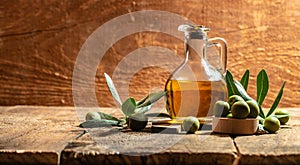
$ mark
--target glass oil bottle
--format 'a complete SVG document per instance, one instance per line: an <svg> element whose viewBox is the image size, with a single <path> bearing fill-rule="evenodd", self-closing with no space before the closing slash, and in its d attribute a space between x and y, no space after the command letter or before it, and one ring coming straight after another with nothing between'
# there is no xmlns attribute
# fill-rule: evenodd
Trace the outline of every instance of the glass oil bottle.
<svg viewBox="0 0 300 165"><path fill-rule="evenodd" d="M165 91L167 91L167 101L166 108L167 110L173 118L190 116L201 117L207 117L212 116L213 106L217 100L226 100L227 94L226 82L223 79L223 74L226 70L227 58L227 42L222 38L216 38L208 39L207 33L210 29L203 26L185 25L180 25L178 28L179 31L183 31L185 35L185 59L170 76L165 85ZM212 52L217 54L212 55L214 57L212 63L220 63L221 65L217 68L209 63L207 58ZM213 48L214 51L207 51Z"/></svg>

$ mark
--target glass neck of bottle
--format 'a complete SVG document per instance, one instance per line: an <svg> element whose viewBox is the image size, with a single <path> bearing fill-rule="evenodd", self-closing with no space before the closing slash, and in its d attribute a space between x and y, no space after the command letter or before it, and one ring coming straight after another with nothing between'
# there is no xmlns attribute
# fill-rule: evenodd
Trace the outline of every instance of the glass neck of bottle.
<svg viewBox="0 0 300 165"><path fill-rule="evenodd" d="M190 59L199 58L205 58L205 54L206 48L207 37L206 34L201 33L197 32L193 32L189 33L186 33L185 42L185 48L186 60Z"/></svg>

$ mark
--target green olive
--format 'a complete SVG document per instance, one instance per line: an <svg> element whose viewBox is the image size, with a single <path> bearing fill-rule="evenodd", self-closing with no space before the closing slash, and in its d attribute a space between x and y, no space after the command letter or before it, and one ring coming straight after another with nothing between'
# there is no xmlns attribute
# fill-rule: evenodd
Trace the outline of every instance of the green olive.
<svg viewBox="0 0 300 165"><path fill-rule="evenodd" d="M241 119L245 118L249 115L250 111L250 109L248 105L245 101L238 101L234 103L231 108L231 111L233 118L237 118Z"/></svg>
<svg viewBox="0 0 300 165"><path fill-rule="evenodd" d="M227 102L219 100L220 101L217 101L214 105L214 109L213 107L214 113L214 115L217 117L226 117L230 110L230 106Z"/></svg>
<svg viewBox="0 0 300 165"><path fill-rule="evenodd" d="M88 112L85 117L86 120L100 119L101 119L101 118L98 112Z"/></svg>
<svg viewBox="0 0 300 165"><path fill-rule="evenodd" d="M290 117L290 116L287 110L281 109L282 110L277 110L275 113L275 115L278 115L276 117L278 118L281 124L285 124L289 121Z"/></svg>
<svg viewBox="0 0 300 165"><path fill-rule="evenodd" d="M126 122L129 128L133 131L140 131L144 129L147 125L148 121L148 117L142 113L135 113L130 116L126 118Z"/></svg>
<svg viewBox="0 0 300 165"><path fill-rule="evenodd" d="M228 118L232 118L233 117L231 112L230 114L229 112L229 115L228 113L226 117Z"/></svg>
<svg viewBox="0 0 300 165"><path fill-rule="evenodd" d="M232 106L235 102L240 101L244 101L244 100L241 96L237 95L233 95L229 97L228 100L229 105Z"/></svg>
<svg viewBox="0 0 300 165"><path fill-rule="evenodd" d="M249 100L245 102L248 104L248 105L250 109L250 112L248 116L246 117L251 118L256 118L259 114L260 110L259 112L259 107L258 103L254 100Z"/></svg>
<svg viewBox="0 0 300 165"><path fill-rule="evenodd" d="M263 124L265 129L271 133L273 133L279 130L280 126L280 121L274 116L270 116L265 119Z"/></svg>
<svg viewBox="0 0 300 165"><path fill-rule="evenodd" d="M182 126L183 130L187 132L188 133L194 133L198 130L200 126L200 122L199 121L196 117L190 116L188 117L186 117L183 121Z"/></svg>

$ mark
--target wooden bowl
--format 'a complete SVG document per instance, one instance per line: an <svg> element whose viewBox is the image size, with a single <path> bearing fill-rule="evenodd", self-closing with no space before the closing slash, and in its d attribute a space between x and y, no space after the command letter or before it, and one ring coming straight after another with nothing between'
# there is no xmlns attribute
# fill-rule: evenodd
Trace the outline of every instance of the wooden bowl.
<svg viewBox="0 0 300 165"><path fill-rule="evenodd" d="M253 134L257 131L259 122L258 119L252 118L241 119L229 118L223 118L213 117L212 124L212 128L213 132L223 133L232 134L242 134L240 135L247 134Z"/></svg>

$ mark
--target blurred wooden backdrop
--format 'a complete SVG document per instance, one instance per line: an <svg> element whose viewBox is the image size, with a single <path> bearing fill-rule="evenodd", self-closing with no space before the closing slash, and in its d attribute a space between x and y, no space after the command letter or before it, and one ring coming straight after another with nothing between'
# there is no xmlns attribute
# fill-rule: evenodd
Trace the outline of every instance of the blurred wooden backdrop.
<svg viewBox="0 0 300 165"><path fill-rule="evenodd" d="M283 82L287 82L282 101L280 107L294 107L299 106L300 100L299 66L300 62L300 0L245 0L241 1L229 0L191 0L185 1L163 0L138 0L134 1L116 0L73 0L2 0L0 6L0 105L42 105L73 106L72 89L72 77L75 61L82 45L95 30L106 22L116 17L132 12L143 10L159 10L171 12L187 18L197 24L201 24L211 28L210 37L220 36L226 39L229 45L228 67L237 78L241 77L246 68L250 69L251 75L249 90L251 96L256 97L255 78L257 74L262 68L266 69L270 79L270 89L264 105L268 108L276 96ZM112 48L108 50L99 65L95 80L95 89L99 106L115 106L105 84L103 71L111 75L118 64L127 54L139 48L147 46L157 46L166 48L179 54L183 55L183 43L167 35L151 32L145 32L129 35L115 43ZM169 73L163 69L155 67L147 67L135 73L129 84L129 91L131 96L140 98L154 88L163 89ZM88 106L90 100L87 96L85 101ZM168 59L166 63L172 64L172 60ZM165 52L161 51L162 61Z"/></svg>

